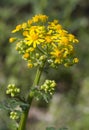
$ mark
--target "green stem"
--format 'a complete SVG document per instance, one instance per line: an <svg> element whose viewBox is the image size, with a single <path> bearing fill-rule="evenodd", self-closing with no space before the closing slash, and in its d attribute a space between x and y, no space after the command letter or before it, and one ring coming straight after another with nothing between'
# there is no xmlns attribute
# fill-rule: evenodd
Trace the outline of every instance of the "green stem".
<svg viewBox="0 0 89 130"><path fill-rule="evenodd" d="M26 108L22 114L21 119L19 125L18 130L25 130L26 124L27 119L29 110L31 106L32 101L34 97L30 96L30 93L29 93L27 101L29 103L29 107ZM37 69L37 71L35 79L32 86L33 87L38 85L40 80L41 75L44 65L42 67Z"/></svg>
<svg viewBox="0 0 89 130"><path fill-rule="evenodd" d="M45 51L38 46L37 45L38 50L44 54L47 55Z"/></svg>

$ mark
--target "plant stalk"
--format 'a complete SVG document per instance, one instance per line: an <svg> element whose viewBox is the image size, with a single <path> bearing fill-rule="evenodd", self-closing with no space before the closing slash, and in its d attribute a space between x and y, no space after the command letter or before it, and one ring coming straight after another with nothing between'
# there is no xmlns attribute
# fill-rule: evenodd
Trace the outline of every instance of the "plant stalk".
<svg viewBox="0 0 89 130"><path fill-rule="evenodd" d="M30 96L30 92L27 99L28 104L29 102L29 107L28 107L23 111L20 121L19 125L18 130L25 130L26 128L26 124L28 116L28 113L30 109L32 102L32 101L34 97ZM42 72L42 71L44 67L44 64L42 67L37 69L37 71L35 79L33 83L32 87L37 86L39 83Z"/></svg>

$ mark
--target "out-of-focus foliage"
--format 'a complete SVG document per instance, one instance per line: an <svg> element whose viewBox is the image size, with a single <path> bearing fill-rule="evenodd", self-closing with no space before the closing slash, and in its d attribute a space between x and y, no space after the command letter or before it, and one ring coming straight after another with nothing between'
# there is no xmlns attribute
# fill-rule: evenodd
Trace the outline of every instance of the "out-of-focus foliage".
<svg viewBox="0 0 89 130"><path fill-rule="evenodd" d="M58 128L64 126L68 127L69 129L76 130L88 130L89 128L89 104L88 100L89 80L89 70L88 72L89 64L89 29L89 0L7 0L0 0L0 99L1 103L6 97L5 94L6 86L10 83L16 83L21 89L23 94L26 96L25 93L28 92L30 86L31 86L33 78L34 78L34 71L36 70L30 70L26 67L26 63L19 56L15 50L15 44L11 45L8 41L8 40L11 35L11 30L18 24L28 20L30 18L35 14L41 13L45 14L49 16L50 20L54 19L54 18L59 20L62 25L71 33L73 33L76 35L80 42L76 49L77 49L77 54L80 60L79 64L69 69L70 68L65 68L60 66L58 71L56 71L49 69L48 73L47 74L47 78L51 79L55 79L58 85L56 91L56 93L53 99L50 103L49 109L47 105L46 105L48 113L52 116L50 121L50 117L49 120L45 121L45 120L41 121L36 125L36 129L42 130L46 128L48 126L53 125L57 127ZM0 110L0 130L12 130L13 128L11 120L9 120L4 111L2 113ZM40 102L38 106L46 108L45 107L44 103ZM45 76L45 72L41 80L44 80ZM31 124L28 128L29 129L31 128ZM35 125L32 129L34 129Z"/></svg>

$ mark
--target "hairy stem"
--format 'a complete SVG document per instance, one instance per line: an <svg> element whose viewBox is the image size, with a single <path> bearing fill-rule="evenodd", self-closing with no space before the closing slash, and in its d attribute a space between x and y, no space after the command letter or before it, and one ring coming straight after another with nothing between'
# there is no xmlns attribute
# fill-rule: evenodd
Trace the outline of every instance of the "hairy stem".
<svg viewBox="0 0 89 130"><path fill-rule="evenodd" d="M27 119L29 110L31 106L32 101L34 97L31 96L30 93L29 93L27 101L29 103L29 107L28 107L23 111L20 121L19 125L18 130L25 130L26 124ZM44 64L42 67L37 69L37 71L35 79L33 83L32 87L37 86L39 83L42 72L42 71L44 67Z"/></svg>

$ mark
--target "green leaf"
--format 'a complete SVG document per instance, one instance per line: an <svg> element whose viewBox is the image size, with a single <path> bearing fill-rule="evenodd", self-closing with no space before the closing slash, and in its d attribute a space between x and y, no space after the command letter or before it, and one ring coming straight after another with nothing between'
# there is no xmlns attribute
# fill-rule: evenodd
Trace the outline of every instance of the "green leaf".
<svg viewBox="0 0 89 130"><path fill-rule="evenodd" d="M46 96L44 93L43 98L45 101L46 102L48 103L49 101L47 95Z"/></svg>
<svg viewBox="0 0 89 130"><path fill-rule="evenodd" d="M23 111L23 107L25 109L26 108L30 105L29 104L22 102L16 99L6 99L8 100L4 100L1 104L0 102L0 109L5 110L10 110L8 111L15 110L18 106L22 108Z"/></svg>
<svg viewBox="0 0 89 130"><path fill-rule="evenodd" d="M1 103L3 102L0 102L0 110L10 110L8 106L6 106L5 102Z"/></svg>

